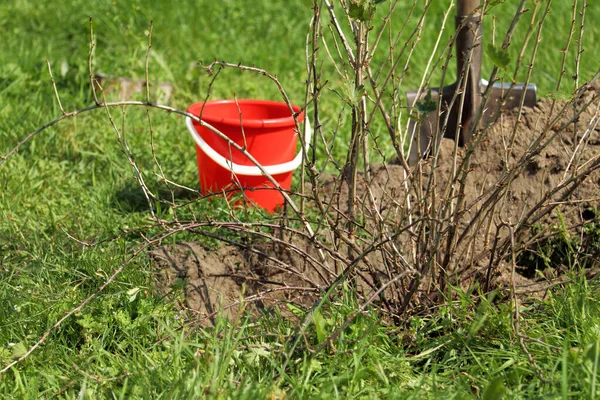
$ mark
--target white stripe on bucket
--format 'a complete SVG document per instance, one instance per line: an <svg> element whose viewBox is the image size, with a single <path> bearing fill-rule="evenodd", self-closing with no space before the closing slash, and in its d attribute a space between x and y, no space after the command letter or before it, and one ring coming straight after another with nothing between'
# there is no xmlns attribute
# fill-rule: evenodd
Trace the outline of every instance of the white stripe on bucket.
<svg viewBox="0 0 600 400"><path fill-rule="evenodd" d="M254 165L242 165L234 163L220 154L211 147L206 142L197 132L190 117L186 117L186 124L188 129L194 140L200 149L216 163L221 167L230 171L237 175L254 176L260 176L264 175L260 168ZM285 163L261 167L268 175L275 175L289 172L294 170L301 164L303 152L301 149L293 160ZM311 138L312 132L308 118L306 116L304 145L304 149L307 149L311 142Z"/></svg>

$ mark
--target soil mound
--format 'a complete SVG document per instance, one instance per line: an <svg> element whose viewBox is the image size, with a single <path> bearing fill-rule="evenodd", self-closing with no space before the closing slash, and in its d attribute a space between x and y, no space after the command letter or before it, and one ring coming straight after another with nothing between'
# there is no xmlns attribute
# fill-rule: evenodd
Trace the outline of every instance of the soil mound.
<svg viewBox="0 0 600 400"><path fill-rule="evenodd" d="M330 280L332 274L322 268L314 268L314 248L296 243L293 247L264 242L245 246L224 245L217 248L206 248L192 242L187 242L156 248L148 253L157 268L156 284L160 292L165 294L178 285L183 283L185 297L179 307L207 324L214 324L214 319L218 311L223 310L222 315L235 320L243 306L250 304L262 312L268 312L273 304L287 301L300 306L309 306L319 297L321 290Z"/></svg>
<svg viewBox="0 0 600 400"><path fill-rule="evenodd" d="M600 102L597 94L600 84L594 81L573 104L544 99L533 109L527 109L519 116L515 113L503 114L472 154L462 196L460 219L456 221L456 232L462 240L451 255L453 277L468 284L474 279L480 279L497 246L510 244L508 225L519 231L518 246L524 256L517 260L519 276L511 282L511 268L502 261L491 276L494 287L516 284L526 291L568 266L567 260L534 260L544 239L549 240L559 232L579 236L579 250L586 255L586 265L593 270L600 265L600 145ZM236 316L242 296L262 311L279 301L288 301L307 306L316 300L340 272L335 266L319 264L318 249L308 239L295 237L284 243L261 243L245 246L223 246L216 249L205 249L192 242L156 248L149 253L161 272L159 286L164 292L179 279L185 281L186 300L181 306L205 318L213 317L220 306L226 305L227 315ZM448 191L456 190L457 184L448 185L467 153L464 148L455 153L455 141L441 139L436 169L426 160L408 180L405 169L396 163L373 167L369 177L360 176L364 184L357 193L357 203L366 222L361 229L367 234L377 229L377 222L391 227L401 222L406 210L407 193L418 198L418 191L432 190L433 198L440 202L447 198ZM386 253L373 255L369 267L358 267L357 287L362 296L368 296L395 276L386 268ZM331 178L322 185L321 201L332 209L344 210L348 195L347 185L338 178ZM397 254L409 254L408 242L415 239L408 231L396 237ZM594 236L587 236L584 224L596 226ZM552 272L544 277L535 271L552 266ZM373 213L373 203L378 204L378 214L387 216L384 221ZM496 244L489 241L490 233L497 238ZM537 144L548 141L546 145L535 151ZM321 243L335 243L331 237ZM477 219L484 212L489 218Z"/></svg>

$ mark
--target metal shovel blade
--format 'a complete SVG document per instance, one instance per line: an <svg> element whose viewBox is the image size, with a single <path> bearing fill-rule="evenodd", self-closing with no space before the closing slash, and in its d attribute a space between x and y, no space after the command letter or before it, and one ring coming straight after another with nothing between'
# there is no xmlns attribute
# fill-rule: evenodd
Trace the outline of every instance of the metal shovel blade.
<svg viewBox="0 0 600 400"><path fill-rule="evenodd" d="M421 116L419 121L411 119L408 132L412 139L409 157L409 164L414 165L430 153L433 137L439 141L443 137L453 138L461 146L468 144L476 128L475 124L481 125L489 121L498 111L503 112L520 106L521 102L527 107L534 107L536 103L536 86L532 84L517 84L495 83L492 87L486 102L482 105L482 96L490 84L481 78L481 69L482 51L481 47L482 17L477 9L478 1L463 0L458 2L456 25L459 30L456 39L457 69L458 81L441 89L417 90L407 92L408 106L414 108L420 102L426 100L429 105L435 104L436 110ZM440 112L436 109L440 103ZM420 132L415 132L418 126Z"/></svg>

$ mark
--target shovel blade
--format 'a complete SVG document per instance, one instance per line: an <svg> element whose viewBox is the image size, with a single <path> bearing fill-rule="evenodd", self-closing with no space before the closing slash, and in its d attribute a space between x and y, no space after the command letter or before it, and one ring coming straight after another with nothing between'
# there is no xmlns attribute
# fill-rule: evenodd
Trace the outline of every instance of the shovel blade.
<svg viewBox="0 0 600 400"><path fill-rule="evenodd" d="M448 109L458 89L456 84L444 87L441 93L438 88L420 92L417 90L406 92L409 108L414 109L418 102L423 102L426 96L430 96L428 102L437 104L441 102L439 116L437 109L424 116L419 120L411 118L408 131L411 144L409 156L409 164L414 165L427 156L431 151L434 143L439 143L443 137L459 140L459 145L463 146L469 143L473 132L469 124L468 131L462 129L466 121L473 119L481 112L480 107L484 107L478 126L483 126L500 114L519 107L522 101L525 107L533 108L536 104L536 94L537 90L535 84L516 84L511 88L511 84L501 83L496 83L492 86L488 101L475 110L463 109L462 114L459 119L460 95L456 97L452 108ZM481 97L489 85L487 81L481 80L476 95Z"/></svg>
<svg viewBox="0 0 600 400"><path fill-rule="evenodd" d="M533 108L537 102L537 89L535 84L516 84L511 88L510 84L497 82L492 87L490 95L484 110L483 119L483 123L487 123L495 114L500 107L500 114L519 107L522 100L524 107ZM481 92L484 92L489 84L486 80L481 80Z"/></svg>

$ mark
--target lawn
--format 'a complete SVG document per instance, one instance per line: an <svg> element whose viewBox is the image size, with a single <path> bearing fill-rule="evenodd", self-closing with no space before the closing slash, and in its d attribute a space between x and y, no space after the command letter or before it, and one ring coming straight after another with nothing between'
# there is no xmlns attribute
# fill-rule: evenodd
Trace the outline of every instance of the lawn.
<svg viewBox="0 0 600 400"><path fill-rule="evenodd" d="M195 195L165 184L164 178L183 187L198 189L198 176L194 147L181 115L135 106L90 110L46 129L0 163L0 394L4 398L350 398L597 398L600 387L600 311L598 278L587 280L577 264L563 276L566 283L552 287L544 298L521 303L520 337L515 330L513 303L493 294L467 293L456 287L456 298L396 326L382 320L374 307L358 314L332 345L319 352L308 351L322 342L323 330L335 329L358 310L359 300L349 287L307 328L305 339L292 349L300 321L275 313L263 316L242 315L235 323L219 317L215 327L203 328L183 318L177 307L183 296L182 284L165 294L155 290L156 271L146 254L146 239L160 233L138 182L143 179L148 189L177 204L187 204ZM111 76L145 80L149 30L153 39L147 67L151 87L167 81L173 89L168 105L180 111L206 98L212 79L201 66L216 60L253 65L276 74L294 104L304 104L306 75L305 45L312 11L310 0L270 1L187 1L174 5L158 1L50 1L6 0L0 6L0 157L10 152L26 135L61 115L46 60L50 63L61 102L67 112L95 104L89 81L90 16L93 20L93 71ZM530 80L538 85L538 96L566 96L574 90L576 44L571 45L562 85L557 86L562 66L562 51L569 38L571 1L553 1ZM251 98L282 99L278 89L267 77L225 68L211 86L210 98ZM449 0L432 4L418 47L412 58L401 90L418 87ZM214 222L233 219L225 202L198 201L176 209L161 201L151 201L153 214L164 221L210 217ZM593 45L599 40L600 2L590 0L579 71L581 84L599 71ZM332 81L322 100L322 124L337 121L345 83L325 59L320 71ZM517 1L508 0L491 9L484 40L500 40L510 24ZM194 240L216 247L216 241L189 231L166 236L161 244ZM343 160L349 135L342 132L332 147L332 157ZM391 26L398 31L413 2L401 1ZM526 30L519 24L509 54L513 63ZM28 357L4 371L5 367L27 352L49 330L48 335ZM382 138L379 161L393 154L392 146ZM495 62L485 55L483 77L490 73ZM119 139L106 113L109 111L122 135ZM417 20L413 17L406 28L406 39ZM83 300L95 294L93 299L70 315ZM134 158L140 174L133 173L129 160ZM131 95L133 100L145 100L145 92ZM102 287L115 271L121 272L106 287ZM208 225L206 233L222 232ZM436 71L431 81L437 81L442 72ZM246 221L262 216L251 212ZM51 327L68 315L56 330ZM525 80L525 70L516 79ZM317 157L325 158L323 147Z"/></svg>

